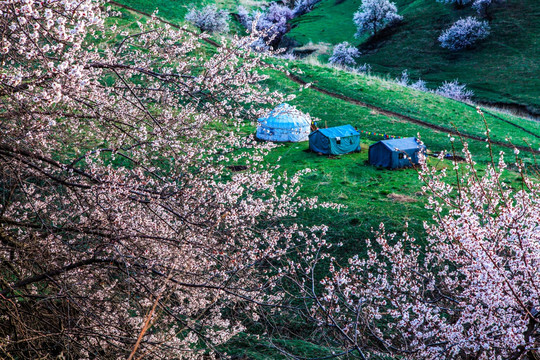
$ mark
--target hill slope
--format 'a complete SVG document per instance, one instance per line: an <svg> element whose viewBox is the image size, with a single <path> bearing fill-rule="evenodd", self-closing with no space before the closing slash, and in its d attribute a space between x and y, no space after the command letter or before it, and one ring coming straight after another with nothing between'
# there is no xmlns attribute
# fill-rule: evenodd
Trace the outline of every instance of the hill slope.
<svg viewBox="0 0 540 360"><path fill-rule="evenodd" d="M326 66L312 65L297 61L287 64L281 59L268 59L288 69L293 75L269 69L265 70L270 76L265 85L274 90L298 95L293 102L299 109L320 119L319 126L350 124L371 133L410 136L420 135L431 151L451 150L450 134L458 131L468 136L471 150L481 166L489 161L486 145L484 124L475 110L464 104L429 93L419 92L372 76L353 74ZM421 239L423 235L423 222L430 220L431 214L424 206L427 199L420 193L422 185L414 168L393 171L372 167L367 162L369 145L382 138L381 135L362 135L362 152L331 158L308 152L308 143L290 143L281 145L267 157L267 163L279 165L281 170L290 174L308 167L316 171L302 178L302 197L318 196L321 201L334 202L348 206L337 214L332 210L319 208L311 210L292 220L307 225L329 224L328 242L344 242L334 255L340 259L365 252L364 240L372 236L372 229L384 222L389 232L401 232L408 221L410 234ZM525 147L529 144L538 152L540 145L540 123L505 114L496 113L486 117L495 141L504 142L507 137L517 145ZM280 358L276 351L245 334L232 340L227 349L229 353L260 359ZM289 341L282 344L298 352L303 350L306 357L328 356L328 350L298 341ZM509 172L503 181L517 187L521 181L517 174ZM300 331L305 324L298 320L287 320L286 325ZM449 167L451 162L430 158L431 165L439 167ZM175 24L177 14L160 11L160 16ZM145 17L132 11L122 21L136 21ZM530 165L534 160L532 152L522 151L521 155ZM495 152L501 151L512 152L509 148L503 145L494 147ZM307 82L314 84L309 89L299 90ZM253 133L254 127L248 127L246 135Z"/></svg>
<svg viewBox="0 0 540 360"><path fill-rule="evenodd" d="M476 14L471 8L457 9L451 5L439 3L434 0L394 0L400 13L404 18L404 22L395 28L385 32L378 40L374 41L367 36L360 39L354 39L355 27L352 21L353 14L361 4L362 0L322 0L312 12L294 20L294 27L289 35L301 44L314 43L326 43L335 44L345 41L358 45L364 54L357 62L371 64L375 72L398 76L404 69L408 69L412 78L421 78L429 82L430 87L436 87L444 81L458 79L474 90L478 99L487 102L520 104L534 111L540 111L540 36L540 2L536 0L514 0L493 9L492 35L475 49L456 53L440 48L437 38L442 30L448 28L456 19Z"/></svg>

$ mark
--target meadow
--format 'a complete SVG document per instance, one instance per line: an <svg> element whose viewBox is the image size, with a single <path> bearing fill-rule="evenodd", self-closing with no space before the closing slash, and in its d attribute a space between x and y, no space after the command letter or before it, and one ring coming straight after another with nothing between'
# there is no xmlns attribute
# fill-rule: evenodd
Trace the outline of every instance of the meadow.
<svg viewBox="0 0 540 360"><path fill-rule="evenodd" d="M490 160L485 140L486 130L481 116L471 106L433 94L414 90L376 76L357 74L312 62L269 59L271 63L281 66L312 86L305 89L282 71L265 70L270 77L265 84L269 89L297 95L291 103L318 120L319 127L350 124L366 132L406 137L419 136L432 154L453 149L449 134L459 132L478 139L466 139L482 170ZM308 211L289 221L310 225L329 225L328 242L340 243L344 245L335 249L333 255L342 260L365 251L365 240L372 237L372 233L382 221L389 232L403 232L407 223L409 233L420 240L424 238L423 223L431 220L431 213L425 209L426 198L416 169L387 170L368 165L368 147L383 137L379 135L362 135L362 152L335 157L321 156L309 151L307 142L281 144L265 159L269 165L279 165L279 171L290 174L308 168L315 171L302 178L302 197L317 197L321 201L338 203L347 207L338 211L319 208ZM531 147L532 151L521 151L521 157L530 166L534 166L540 145L540 123L490 109L486 116L492 140L503 143L507 141L522 147ZM258 342L252 335L242 334L223 349L230 353L257 359L284 357L268 343ZM279 345L295 349L306 356L324 356L329 354L329 350L296 340L285 341ZM176 6L174 11L160 8L159 16L171 22L179 22L186 8ZM508 184L517 187L521 184L519 174L509 171L504 181ZM127 26L141 15L124 10L123 23ZM428 163L439 168L451 166L451 162L430 157ZM512 148L493 145L495 155L502 151L512 155ZM301 331L302 323L287 319L287 325ZM160 7L158 3L144 5L140 11L151 12L151 5ZM328 3L324 1L319 9L305 16L314 16ZM256 128L248 125L245 136L251 135ZM131 0L122 0L127 6L138 6ZM300 26L293 30L290 36L299 36ZM406 118L413 118L424 124L407 121ZM457 152L461 149L459 138L456 144ZM175 6L173 2L166 1L167 6ZM434 130L430 125L439 126ZM391 116L387 112L399 115Z"/></svg>

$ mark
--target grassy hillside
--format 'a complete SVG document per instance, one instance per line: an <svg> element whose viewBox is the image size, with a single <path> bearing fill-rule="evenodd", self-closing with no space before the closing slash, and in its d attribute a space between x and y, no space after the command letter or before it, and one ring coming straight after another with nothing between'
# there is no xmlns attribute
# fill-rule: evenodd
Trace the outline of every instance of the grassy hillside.
<svg viewBox="0 0 540 360"><path fill-rule="evenodd" d="M357 75L325 66L312 65L299 61L286 64L281 60L269 59L287 68L300 79L312 83L313 87L300 91L300 84L285 73L266 69L271 78L265 84L269 89L298 95L292 103L300 109L320 119L319 126L350 124L366 131L401 136L420 136L432 152L452 149L448 132L458 131L481 140L469 139L470 147L481 167L489 160L482 120L475 110L464 104L429 93L419 92L373 76ZM343 242L343 247L336 249L335 256L340 259L364 252L364 240L371 236L371 230L384 222L388 231L401 232L408 221L410 234L422 239L424 235L422 223L431 219L431 213L424 208L426 197L420 193L422 185L415 169L390 170L375 168L367 163L369 145L382 138L379 136L362 136L362 152L338 157L327 157L308 152L308 143L295 143L283 144L273 151L267 159L268 163L279 165L281 170L290 174L301 169L309 168L316 171L303 178L302 197L318 196L321 201L335 202L348 206L338 212L319 208L311 210L290 221L306 224L327 224L329 228L328 240L335 243ZM524 146L529 144L537 151L540 147L540 123L505 114L486 117L494 140L504 142L506 137L517 145ZM279 358L276 351L244 334L233 341L227 349L229 353L260 359ZM298 341L283 343L307 357L327 356L329 351ZM503 181L519 187L520 179L517 174L509 172ZM122 19L124 27L141 16L124 10L125 15ZM439 167L449 167L451 162L430 158L430 164ZM160 16L173 22L179 14L160 11ZM533 154L522 151L523 159L530 164L534 162ZM507 147L494 146L495 153L502 151L511 152ZM249 128L248 132L253 134L254 128ZM127 4L131 0L122 0Z"/></svg>
<svg viewBox="0 0 540 360"><path fill-rule="evenodd" d="M441 48L437 40L440 32L448 27L459 18L476 14L471 8L457 9L451 5L439 3L434 0L394 0L404 21L401 25L384 33L377 41L370 40L368 36L358 39L354 39L355 27L352 21L353 14L361 4L361 0L322 0L314 11L294 20L295 26L289 35L301 44L306 44L310 42L335 44L345 41L358 45L364 54L357 62L371 64L375 72L398 76L404 69L408 69L412 78L421 78L427 81L432 88L447 80L458 79L474 90L478 100L529 105L540 110L540 61L540 2L536 0L513 0L493 9L492 35L475 49L453 53Z"/></svg>

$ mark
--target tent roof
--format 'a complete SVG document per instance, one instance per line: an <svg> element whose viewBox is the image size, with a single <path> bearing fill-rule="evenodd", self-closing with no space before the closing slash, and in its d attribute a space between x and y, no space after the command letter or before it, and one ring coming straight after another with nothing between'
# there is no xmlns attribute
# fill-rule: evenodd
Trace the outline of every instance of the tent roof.
<svg viewBox="0 0 540 360"><path fill-rule="evenodd" d="M305 127L309 127L311 124L311 120L308 116L287 103L283 103L275 108L265 117L257 119L260 125L268 128L279 129L293 129Z"/></svg>
<svg viewBox="0 0 540 360"><path fill-rule="evenodd" d="M394 151L397 149L401 150L401 151L417 149L424 147L426 147L418 141L415 137L408 137L410 138L391 139L378 141L392 151Z"/></svg>
<svg viewBox="0 0 540 360"><path fill-rule="evenodd" d="M360 133L356 130L355 130L353 126L349 125L343 125L341 126L322 129L316 130L318 131L328 138L345 137L349 136L360 135Z"/></svg>

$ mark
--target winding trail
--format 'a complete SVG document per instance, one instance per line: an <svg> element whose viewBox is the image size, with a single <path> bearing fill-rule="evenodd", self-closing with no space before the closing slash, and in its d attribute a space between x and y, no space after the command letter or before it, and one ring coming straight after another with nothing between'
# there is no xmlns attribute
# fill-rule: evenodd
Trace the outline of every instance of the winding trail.
<svg viewBox="0 0 540 360"><path fill-rule="evenodd" d="M482 109L483 112L497 119L515 127L535 137L540 139L540 135L536 134L531 131L524 128L523 127L503 118L489 111ZM459 102L465 105L474 109L476 109L475 106L468 104L469 103Z"/></svg>
<svg viewBox="0 0 540 360"><path fill-rule="evenodd" d="M355 105L361 106L375 111L380 114L397 118L445 133L479 141L485 142L487 138L460 132L454 129L450 129L439 125L434 124L418 119L376 106L353 98L324 89L312 84L309 88L331 97L339 99ZM535 150L525 146L513 145L509 143L499 141L491 140L491 143L500 146L513 149L516 148L523 151L540 154L540 150ZM305 86L309 84L293 73L287 73L286 76L291 80L300 85ZM494 116L497 118L517 127L526 132L534 136L539 137L539 136L519 126L501 118Z"/></svg>
<svg viewBox="0 0 540 360"><path fill-rule="evenodd" d="M311 84L309 88L331 97L359 106L373 110L380 114L401 119L405 121L423 126L434 130L468 139L485 142L487 138L460 132L456 130L437 125L418 119L373 105L356 99L321 88L315 85ZM522 151L529 152L536 154L540 154L540 150L536 150L525 146L514 145L504 142L491 140L492 144L512 149L516 148ZM108 3L145 16L152 17L152 14L147 13L112 0ZM493 117L505 122L535 137L540 138L540 136L520 126L493 114L489 113ZM288 72L284 72L287 78L300 85L305 86L309 84L296 75ZM180 29L189 33L194 34L193 32L178 25L156 16L158 20L175 28ZM213 46L218 47L221 45L211 39L205 38L204 41ZM475 108L468 104L464 104L471 107Z"/></svg>

